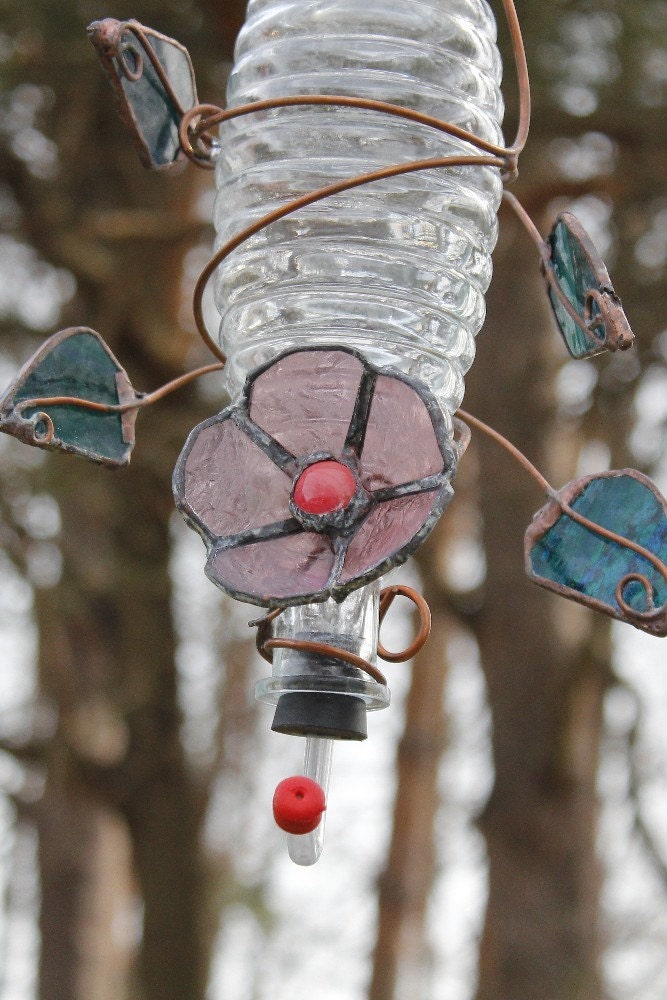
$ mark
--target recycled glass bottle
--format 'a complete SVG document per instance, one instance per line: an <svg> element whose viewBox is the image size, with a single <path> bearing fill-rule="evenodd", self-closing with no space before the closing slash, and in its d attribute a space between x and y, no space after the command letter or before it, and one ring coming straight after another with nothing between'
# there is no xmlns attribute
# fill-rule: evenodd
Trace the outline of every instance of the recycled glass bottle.
<svg viewBox="0 0 667 1000"><path fill-rule="evenodd" d="M219 269L215 301L222 316L220 340L229 358L226 379L232 398L237 395L248 372L290 347L339 343L360 349L376 364L392 365L425 382L450 414L461 402L464 376L474 357L474 337L484 320L484 294L490 280L501 181L497 168L461 167L419 172L375 183L315 204L270 226L234 252ZM295 94L339 94L371 98L401 105L447 120L493 142L501 142L501 61L495 45L495 21L485 0L364 0L249 0L247 21L239 36L228 91L228 106ZM331 182L399 162L473 152L469 144L411 122L365 110L308 106L262 112L226 122L221 131L215 222L219 244L274 207Z"/></svg>
<svg viewBox="0 0 667 1000"><path fill-rule="evenodd" d="M378 366L391 366L425 383L437 397L447 420L463 399L463 376L474 358L474 338L484 320L484 294L490 280L501 180L497 168L471 166L417 172L361 187L317 203L268 227L234 251L218 269L215 303L221 315L220 340L228 359L224 380L232 399L237 397L248 374L288 349L337 344L357 349ZM228 91L228 106L299 94L330 94L365 97L404 106L448 121L492 142L501 143L500 57L495 46L495 21L484 0L249 0L247 21L239 36ZM273 208L330 183L400 162L476 152L470 144L411 122L365 110L319 106L302 106L250 114L224 124L220 132L215 218L218 246ZM387 688L338 658L290 650L275 650L272 677L258 684L257 696L276 704L275 730L306 736L305 772L327 789L333 738L364 739L366 710L384 707L390 698ZM275 623L282 635L338 646L375 661L378 586L371 583L338 605L331 601L288 609ZM314 864L323 848L323 820L312 834L288 834L290 856L299 864Z"/></svg>

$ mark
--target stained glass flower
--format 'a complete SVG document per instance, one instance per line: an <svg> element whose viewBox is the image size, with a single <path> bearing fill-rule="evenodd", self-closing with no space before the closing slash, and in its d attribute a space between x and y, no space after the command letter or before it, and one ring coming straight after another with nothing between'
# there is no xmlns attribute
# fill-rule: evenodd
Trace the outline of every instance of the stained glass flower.
<svg viewBox="0 0 667 1000"><path fill-rule="evenodd" d="M421 384L391 370L375 368L354 350L333 347L290 351L249 377L242 401L197 426L188 438L173 475L176 503L191 526L201 534L208 549L207 576L234 597L265 606L283 606L334 597L338 599L404 561L430 532L451 496L450 480L456 463L444 418L434 398Z"/></svg>

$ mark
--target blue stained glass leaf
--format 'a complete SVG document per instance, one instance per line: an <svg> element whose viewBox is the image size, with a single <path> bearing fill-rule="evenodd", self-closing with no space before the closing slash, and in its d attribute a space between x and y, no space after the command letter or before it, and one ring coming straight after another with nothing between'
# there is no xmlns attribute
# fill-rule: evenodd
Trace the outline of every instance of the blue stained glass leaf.
<svg viewBox="0 0 667 1000"><path fill-rule="evenodd" d="M92 23L87 30L116 93L122 117L131 132L143 165L154 169L167 168L182 158L178 129L183 114L198 103L194 73L188 52L180 43L134 21L123 22L109 18ZM167 89L151 59L152 54L169 83Z"/></svg>
<svg viewBox="0 0 667 1000"><path fill-rule="evenodd" d="M570 213L562 213L557 219L547 240L549 252L549 270L573 311L579 317L580 323L571 315L546 277L548 293L555 319L570 354L576 358L590 357L606 350L625 350L632 346L634 337L603 262L588 235L575 216Z"/></svg>
<svg viewBox="0 0 667 1000"><path fill-rule="evenodd" d="M136 401L137 397L126 374L100 336L94 330L78 327L60 331L49 338L23 367L0 400L0 430L34 446L76 454L102 464L120 466L128 463L134 442L134 426L137 410L133 408L122 413L97 410L75 404L43 403L39 401L59 397L75 398L113 406Z"/></svg>
<svg viewBox="0 0 667 1000"><path fill-rule="evenodd" d="M538 584L655 635L667 636L667 582L663 573L644 556L579 524L564 512L557 500L551 500L536 516L525 537L526 573ZM665 564L667 560L667 503L653 483L639 472L627 469L588 477L572 482L559 491L558 497L583 517L643 547ZM621 598L630 608L623 608L616 597L619 581L632 576L621 589ZM647 578L654 590L650 597L641 581L634 578L639 575Z"/></svg>

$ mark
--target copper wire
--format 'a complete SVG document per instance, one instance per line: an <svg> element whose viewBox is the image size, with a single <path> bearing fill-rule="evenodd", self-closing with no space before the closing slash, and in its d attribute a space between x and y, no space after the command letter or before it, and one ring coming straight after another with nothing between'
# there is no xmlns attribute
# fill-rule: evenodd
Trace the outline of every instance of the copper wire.
<svg viewBox="0 0 667 1000"><path fill-rule="evenodd" d="M660 617L665 608L655 607L655 589L652 583L644 574L636 573L630 573L620 579L615 589L615 595L618 605L626 616L631 620L635 620L639 622L650 622ZM626 602L623 593L627 585L633 581L640 583L644 590L649 608L646 612L638 611Z"/></svg>
<svg viewBox="0 0 667 1000"><path fill-rule="evenodd" d="M430 634L431 628L431 613L428 603L424 597L411 587L404 585L396 584L383 589L380 594L379 613L379 621L381 625L394 600L398 596L405 596L414 603L418 612L420 624L419 629L412 643L401 652L390 652L378 641L377 653L384 661L394 663L407 661L417 654L425 644Z"/></svg>
<svg viewBox="0 0 667 1000"><path fill-rule="evenodd" d="M127 402L116 404L107 404L99 401L89 400L78 397L59 396L28 399L19 400L15 408L20 416L28 409L46 406L70 405L101 412L122 414L132 410L143 408L161 400L172 392L177 390L206 374L224 369L224 363L213 363L188 372L172 380L150 393L136 394L135 399ZM40 418L51 418L46 414L41 414Z"/></svg>
<svg viewBox="0 0 667 1000"><path fill-rule="evenodd" d="M186 112L174 90L168 77L147 35L143 25L139 22L132 19L122 23L119 34L131 33L138 40L147 56L161 84L178 113L180 117ZM142 54L133 49L129 49L138 57L138 67L134 70L130 69L123 57L119 62L124 76L129 80L135 82L141 78L143 71Z"/></svg>
<svg viewBox="0 0 667 1000"><path fill-rule="evenodd" d="M366 659L351 652L328 643L271 636L271 624L285 609L274 609L263 617L248 624L257 627L256 643L258 651L267 662L272 663L272 650L283 648L341 660L361 670L378 683L384 686L387 682L386 677L377 667ZM419 615L419 627L416 637L407 648L399 652L389 652L379 641L377 648L378 656L387 662L397 663L409 660L422 648L429 636L431 628L431 611L424 597L407 585L394 585L381 590L379 606L379 624L381 625L392 603L397 596L405 596L415 604Z"/></svg>
<svg viewBox="0 0 667 1000"><path fill-rule="evenodd" d="M521 451L500 433L478 418L459 408L454 415L458 417L471 427L482 432L497 443L521 465L533 478L547 495L551 495L554 491L548 481Z"/></svg>
<svg viewBox="0 0 667 1000"><path fill-rule="evenodd" d="M343 95L293 95L259 101L226 109L209 104L195 106L183 116L179 128L182 150L190 159L193 155L201 157L202 153L192 143L200 140L203 134L220 124L239 117L258 112L296 106L311 106L344 107L373 111L401 118L431 128L467 142L482 151L504 158L513 153L513 148L492 143L460 127L437 118L405 107L377 100ZM199 122L195 126L191 123L198 118ZM203 116L208 111L208 117Z"/></svg>
<svg viewBox="0 0 667 1000"><path fill-rule="evenodd" d="M268 652L280 648L290 649L301 652L309 652L318 656L335 658L351 665L363 671L379 684L384 686L387 682L386 678L377 667L364 658L344 649L325 643L304 640L290 639L285 637L266 639L263 645L263 650Z"/></svg>
<svg viewBox="0 0 667 1000"><path fill-rule="evenodd" d="M519 95L519 122L514 143L510 146L497 145L453 124L407 108L376 100L339 95L297 95L256 102L225 110L209 104L197 105L181 117L179 136L183 152L198 166L211 166L211 152L200 145L211 128L231 119L266 110L297 106L314 105L356 108L395 116L450 135L473 146L480 154L435 158L394 165L326 186L296 199L267 214L225 243L216 253L202 272L196 284L193 297L193 312L198 332L211 352L224 364L226 356L208 331L203 314L203 297L206 286L223 260L244 242L273 223L313 203L369 183L421 170L460 166L488 166L503 169L505 181L514 180L517 174L518 158L525 145L529 132L531 108L530 87L525 50L514 0L502 0L509 29L517 74Z"/></svg>
<svg viewBox="0 0 667 1000"><path fill-rule="evenodd" d="M516 137L508 152L514 160L514 167L516 171L518 154L524 149L529 134L531 113L531 94L528 67L521 28L515 5L513 0L502 0L505 14L508 25L517 76L519 101L519 118Z"/></svg>
<svg viewBox="0 0 667 1000"><path fill-rule="evenodd" d="M530 236L538 251L541 259L541 269L544 276L560 305L576 325L584 332L596 336L595 327L603 322L600 317L592 318L588 321L580 315L564 292L554 272L549 249L531 218L513 193L506 190L503 193L503 199L512 209Z"/></svg>
<svg viewBox="0 0 667 1000"><path fill-rule="evenodd" d="M208 332L203 314L203 295L208 282L223 260L248 239L273 223L309 205L339 193L376 181L412 172L448 166L475 165L501 167L505 161L499 157L470 155L446 157L395 165L337 182L302 196L274 210L250 225L226 242L215 254L201 273L195 287L193 298L193 313L198 332L213 354L224 363L227 357Z"/></svg>

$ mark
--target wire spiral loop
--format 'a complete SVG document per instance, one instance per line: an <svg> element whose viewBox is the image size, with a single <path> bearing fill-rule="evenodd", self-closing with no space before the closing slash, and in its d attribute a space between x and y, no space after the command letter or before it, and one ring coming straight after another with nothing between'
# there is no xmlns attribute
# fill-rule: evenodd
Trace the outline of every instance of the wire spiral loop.
<svg viewBox="0 0 667 1000"><path fill-rule="evenodd" d="M615 590L615 598L620 608L630 621L643 622L650 622L659 618L663 615L665 610L664 606L655 607L655 588L653 584L643 573L629 573L620 579ZM642 587L646 596L647 611L639 611L627 602L624 596L625 589L632 582L638 582Z"/></svg>

